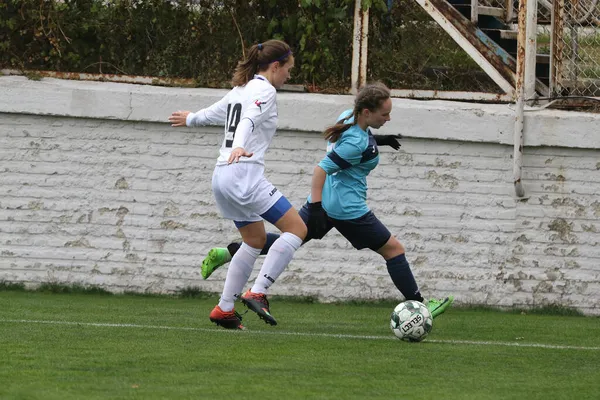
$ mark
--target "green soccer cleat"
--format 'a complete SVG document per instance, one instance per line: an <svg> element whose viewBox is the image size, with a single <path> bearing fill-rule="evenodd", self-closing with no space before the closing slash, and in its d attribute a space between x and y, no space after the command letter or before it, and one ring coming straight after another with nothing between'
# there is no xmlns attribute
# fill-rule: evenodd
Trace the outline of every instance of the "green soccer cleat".
<svg viewBox="0 0 600 400"><path fill-rule="evenodd" d="M431 314L433 319L435 318L443 313L450 307L453 302L454 298L453 296L449 296L441 300L431 299L427 302L427 307Z"/></svg>
<svg viewBox="0 0 600 400"><path fill-rule="evenodd" d="M227 248L212 248L204 259L202 263L201 270L201 274L203 279L207 279L216 269L232 260L232 257L229 252Z"/></svg>

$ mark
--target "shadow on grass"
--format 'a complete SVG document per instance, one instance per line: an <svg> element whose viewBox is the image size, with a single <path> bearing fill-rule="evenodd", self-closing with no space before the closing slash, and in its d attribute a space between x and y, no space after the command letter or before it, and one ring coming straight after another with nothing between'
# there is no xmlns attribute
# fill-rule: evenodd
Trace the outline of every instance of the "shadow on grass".
<svg viewBox="0 0 600 400"><path fill-rule="evenodd" d="M576 309L556 304L549 304L551 305L538 306L530 308L523 308L519 307L515 308L495 307L480 305L464 305L456 306L457 309L473 311L498 312L502 312L515 314L540 315L569 316L585 316L582 312Z"/></svg>

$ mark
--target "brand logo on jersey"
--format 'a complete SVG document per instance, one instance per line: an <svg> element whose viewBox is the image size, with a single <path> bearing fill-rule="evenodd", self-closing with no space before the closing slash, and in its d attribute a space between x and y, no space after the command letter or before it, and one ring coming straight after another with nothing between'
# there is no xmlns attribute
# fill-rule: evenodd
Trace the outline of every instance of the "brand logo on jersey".
<svg viewBox="0 0 600 400"><path fill-rule="evenodd" d="M273 188L269 194L271 196L272 196L277 192L277 188Z"/></svg>
<svg viewBox="0 0 600 400"><path fill-rule="evenodd" d="M262 113L262 107L260 107L264 104L266 104L266 102L262 102L258 100L255 100L255 104L260 110Z"/></svg>

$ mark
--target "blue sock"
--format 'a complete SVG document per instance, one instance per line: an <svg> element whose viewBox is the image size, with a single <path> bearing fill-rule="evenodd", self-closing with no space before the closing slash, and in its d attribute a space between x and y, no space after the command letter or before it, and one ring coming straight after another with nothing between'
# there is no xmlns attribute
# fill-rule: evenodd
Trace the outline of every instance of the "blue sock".
<svg viewBox="0 0 600 400"><path fill-rule="evenodd" d="M271 233L267 233L267 236L265 245L262 250L261 249L260 255L266 255L274 242L281 236L279 234ZM232 257L233 257L241 245L241 243L233 242L235 243L230 243L227 247L228 250Z"/></svg>
<svg viewBox="0 0 600 400"><path fill-rule="evenodd" d="M395 285L405 298L407 300L416 300L422 302L424 300L420 293L418 287L407 260L404 253L393 258L389 259L386 263L389 275Z"/></svg>

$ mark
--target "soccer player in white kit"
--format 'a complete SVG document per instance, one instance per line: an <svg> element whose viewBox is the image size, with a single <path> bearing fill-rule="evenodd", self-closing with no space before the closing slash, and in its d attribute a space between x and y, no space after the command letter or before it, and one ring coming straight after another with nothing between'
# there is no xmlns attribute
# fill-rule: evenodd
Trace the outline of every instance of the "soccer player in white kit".
<svg viewBox="0 0 600 400"><path fill-rule="evenodd" d="M224 218L233 220L242 237L243 243L231 261L220 300L210 314L210 320L218 325L228 329L244 329L240 315L234 311L234 302L238 298L261 318L271 325L278 324L270 312L266 293L292 259L294 253L301 245L307 233L306 225L287 199L264 177L264 156L276 132L277 122L276 88L281 87L289 77L289 72L294 64L294 58L289 46L284 41L270 40L250 48L246 59L239 62L232 80L234 88L218 102L195 113L181 111L173 112L169 119L173 127L221 124L225 125L225 135L213 174L212 187L217 206ZM273 244L268 252L259 274L252 288L240 295L251 274L255 262L266 242L266 233L263 220L267 220L278 228L283 234Z"/></svg>

